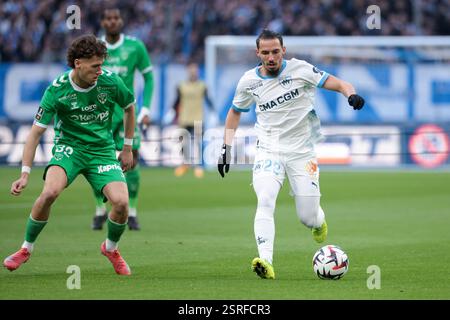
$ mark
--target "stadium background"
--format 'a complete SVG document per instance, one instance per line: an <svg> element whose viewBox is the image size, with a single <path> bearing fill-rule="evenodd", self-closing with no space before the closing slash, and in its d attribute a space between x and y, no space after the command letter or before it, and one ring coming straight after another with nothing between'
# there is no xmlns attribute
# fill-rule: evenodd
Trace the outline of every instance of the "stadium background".
<svg viewBox="0 0 450 320"><path fill-rule="evenodd" d="M175 85L185 78L185 62L193 60L201 64L201 77L206 80L208 71L205 66L207 37L220 35L249 36L253 38L266 26L289 36L307 36L318 40L325 36L368 37L374 39L384 36L431 38L450 35L450 0L405 1L336 0L204 1L115 1L122 10L125 24L124 33L144 40L154 65L155 89L151 108L153 124L147 131L142 150L142 164L158 168L143 170L141 198L138 209L144 230L140 233L127 232L121 247L136 275L128 282L117 280L101 257L92 261L93 250L105 234L90 233L89 224L95 206L89 187L83 179L78 179L55 206L51 224L41 238L34 260L12 275L2 269L0 285L2 299L96 299L100 298L123 299L347 299L449 298L448 271L441 267L448 264L449 238L449 204L450 60L448 55L428 50L411 51L394 47L394 58L381 55L378 59L356 59L352 56L313 61L322 69L352 82L367 102L362 112L353 112L340 95L317 90L317 109L327 139L321 149L323 206L331 229L329 242L344 246L350 257L350 272L338 285L316 281L310 266L310 258L318 247L297 221L292 202L285 187L278 198L276 260L280 281L270 285L259 282L249 270L249 261L256 252L252 232L255 201L250 185L250 164L240 173L233 165L228 179L221 180L214 170L223 130L223 124L239 75L257 63L257 59L218 63L215 92L210 92L218 113L207 116L204 159L211 171L200 182L190 175L177 180L168 168L181 162L180 150L168 112L175 98ZM8 196L10 183L18 174L23 144L43 92L52 79L65 69L65 50L74 37L89 32L100 35L99 23L103 1L3 0L0 4L0 160L1 168L0 223L3 230L0 252L2 257L14 249L21 240L23 225L33 200L40 192L42 169L34 169L29 187L20 199ZM251 163L252 128L255 117L253 111L243 118L240 135L248 153L242 163ZM79 264L83 271L82 291L67 290L65 266ZM366 267L373 264L381 265L383 273L382 291L368 290ZM81 7L81 30L68 30L66 8L73 3ZM44 165L50 156L52 132L47 130L44 142L36 152L36 165ZM377 4L381 11L381 29L367 29L367 6ZM62 248L60 238L70 234L71 241ZM143 85L137 75L138 100ZM374 46L379 54L385 48Z"/></svg>
<svg viewBox="0 0 450 320"><path fill-rule="evenodd" d="M147 132L142 151L142 164L157 166L175 166L183 160L179 155L180 147L169 112L175 99L175 86L185 78L184 63L194 60L201 65L201 77L205 80L205 38L216 35L256 35L265 25L287 36L353 36L420 36L427 38L450 34L449 1L385 1L375 2L363 1L152 1L112 2L122 9L125 23L124 33L135 36L144 41L154 64L155 88L151 109L154 125ZM391 56L383 59L383 50L378 48L379 60L372 57L355 63L352 56L341 56L330 59L303 57L327 71L354 83L357 89L367 100L364 112L353 114L338 94L321 90L317 91L316 108L328 137L318 152L322 163L355 166L392 167L411 164L427 167L444 167L449 164L450 87L448 45L447 54L435 55L424 50L407 50L403 47L394 48ZM72 39L80 34L90 32L100 35L99 19L104 2L100 1L24 1L3 1L0 7L0 163L15 165L20 161L21 146L42 94L49 82L65 69L65 50ZM204 162L213 167L221 141L223 123L234 93L235 86L242 72L258 63L253 54L253 38L249 37L252 49L250 58L218 63L216 77L210 91L218 114L209 114L205 119L206 129L211 129L204 142ZM247 136L245 163L252 163L254 135L251 129L256 115L252 112L243 116L241 131ZM81 10L81 29L69 29L66 24L69 15L66 11L70 4L78 4ZM380 5L381 29L368 29L366 22L369 16L365 9L372 4ZM37 162L44 163L49 159L50 150L43 145L42 154L38 150ZM142 98L142 78L137 74L136 82L138 101Z"/></svg>

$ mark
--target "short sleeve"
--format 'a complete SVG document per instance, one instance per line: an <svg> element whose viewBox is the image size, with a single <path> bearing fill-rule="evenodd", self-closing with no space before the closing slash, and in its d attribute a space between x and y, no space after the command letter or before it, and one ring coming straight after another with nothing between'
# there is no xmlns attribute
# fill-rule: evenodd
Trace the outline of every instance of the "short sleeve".
<svg viewBox="0 0 450 320"><path fill-rule="evenodd" d="M232 108L237 111L240 112L248 112L250 109L251 104L253 103L253 99L252 95L248 92L248 81L247 81L243 78L242 77L238 83L233 100L233 103Z"/></svg>
<svg viewBox="0 0 450 320"><path fill-rule="evenodd" d="M117 82L117 92L116 101L119 106L124 109L127 109L131 104L135 103L135 99L133 94L131 92L126 86L123 81L119 76L115 75L114 75Z"/></svg>
<svg viewBox="0 0 450 320"><path fill-rule="evenodd" d="M315 66L304 61L300 61L298 60L300 64L299 69L300 73L300 77L302 78L309 83L313 85L318 87L322 87L329 75L327 72L320 70Z"/></svg>
<svg viewBox="0 0 450 320"><path fill-rule="evenodd" d="M137 66L139 71L143 74L147 73L148 72L152 72L153 67L147 50L144 43L140 41L139 41L137 46L138 58L138 64Z"/></svg>
<svg viewBox="0 0 450 320"><path fill-rule="evenodd" d="M56 111L55 103L55 99L50 87L48 87L44 93L42 98L38 109L35 115L34 123L39 126L43 127L47 127L51 122Z"/></svg>

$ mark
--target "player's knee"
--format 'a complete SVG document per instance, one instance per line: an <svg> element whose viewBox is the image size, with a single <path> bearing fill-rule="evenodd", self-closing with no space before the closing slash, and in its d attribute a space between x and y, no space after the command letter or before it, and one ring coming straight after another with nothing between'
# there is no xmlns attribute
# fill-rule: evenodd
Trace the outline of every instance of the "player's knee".
<svg viewBox="0 0 450 320"><path fill-rule="evenodd" d="M111 200L111 204L115 211L116 212L121 215L126 215L128 212L128 199L124 197L118 197L118 198Z"/></svg>
<svg viewBox="0 0 450 320"><path fill-rule="evenodd" d="M264 190L257 193L258 205L258 207L273 208L275 208L276 199L276 195L275 195L270 192L264 191Z"/></svg>
<svg viewBox="0 0 450 320"><path fill-rule="evenodd" d="M60 192L58 190L52 189L45 189L41 194L41 200L48 204L50 204L54 202L57 198L58 197Z"/></svg>

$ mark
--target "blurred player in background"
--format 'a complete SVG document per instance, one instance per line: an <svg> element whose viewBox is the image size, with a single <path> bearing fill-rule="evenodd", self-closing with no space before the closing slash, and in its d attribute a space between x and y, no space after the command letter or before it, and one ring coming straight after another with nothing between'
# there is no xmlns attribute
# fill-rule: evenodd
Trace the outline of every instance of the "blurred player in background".
<svg viewBox="0 0 450 320"><path fill-rule="evenodd" d="M358 95L352 85L329 74L302 60L292 59L287 61L283 58L286 52L281 34L268 30L263 30L256 40L256 53L261 61L259 66L246 72L238 83L233 102L226 119L224 142L218 164L218 170L222 177L228 172L231 159L231 145L240 120L241 112L248 112L252 103L256 103L257 122L255 126L258 138L257 147L253 169L253 187L257 197L257 208L254 223L254 232L259 254L252 262L252 268L261 278L274 279L275 273L272 265L275 230L274 214L277 197L287 174L295 201L297 214L301 222L312 230L313 239L319 243L325 240L328 232L324 213L320 205L319 170L314 147L322 138L320 131L320 122L314 110L315 87L321 87L342 93L348 100L349 105L358 110L364 106L364 99Z"/></svg>
<svg viewBox="0 0 450 320"><path fill-rule="evenodd" d="M116 8L108 8L103 11L101 25L105 32L105 36L101 39L107 43L108 55L104 64L104 68L118 74L122 79L130 91L134 93L134 77L136 69L142 74L144 81L143 104L137 117L138 124L142 124L145 129L150 123L150 107L153 91L153 76L151 60L143 42L133 37L127 36L121 33L123 26L123 21L120 14L120 10ZM140 182L139 149L141 140L140 135L137 125L135 131L133 149L134 167L125 174L128 186L129 196L129 212L128 225L130 230L140 230L140 227L137 216L137 199L139 190ZM122 150L122 145L124 131L123 124L123 110L119 107L115 109L113 117L113 132L117 150ZM93 230L100 230L107 217L107 210L101 194L96 193L96 213L92 225Z"/></svg>
<svg viewBox="0 0 450 320"><path fill-rule="evenodd" d="M118 242L125 229L128 215L128 195L127 186L123 172L133 167L132 147L135 123L134 96L117 75L101 68L107 53L106 45L92 34L75 39L68 50L67 61L71 69L55 79L45 92L35 116L35 120L24 147L21 177L12 184L11 193L18 196L28 184L28 180L37 147L41 137L54 118L55 137L52 157L44 172L44 189L33 205L26 227L25 240L21 249L4 260L3 265L11 271L15 270L28 260L33 250L35 240L47 223L51 207L61 192L72 183L79 174L83 174L96 193L100 194L111 203L112 208L109 214L107 240L101 244L101 251L112 263L116 273L123 275L131 275L130 269L118 251ZM116 157L115 146L111 131L111 117L118 106L124 110L124 123L125 137L123 141L123 149L119 155L120 165Z"/></svg>
<svg viewBox="0 0 450 320"><path fill-rule="evenodd" d="M206 84L199 79L199 66L195 63L189 63L187 67L188 75L188 80L181 83L177 88L177 96L173 108L175 111L178 124L180 128L184 129L182 139L184 163L175 169L174 174L178 177L183 176L188 170L192 162L197 163L193 174L198 178L202 178L204 174L202 166L202 135L204 128L203 122L204 118L203 105L205 100L210 110L214 110L214 106L208 96ZM197 154L194 154L195 146L191 145L191 137L194 137L194 141L198 142L197 149Z"/></svg>

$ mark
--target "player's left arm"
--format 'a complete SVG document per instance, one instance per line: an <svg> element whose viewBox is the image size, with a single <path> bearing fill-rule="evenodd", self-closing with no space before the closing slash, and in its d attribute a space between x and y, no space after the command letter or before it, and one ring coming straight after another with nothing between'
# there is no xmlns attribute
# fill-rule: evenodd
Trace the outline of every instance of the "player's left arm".
<svg viewBox="0 0 450 320"><path fill-rule="evenodd" d="M350 83L329 74L328 77L325 81L322 87L326 89L342 93L348 100L349 105L353 107L354 110L359 110L363 107L365 102L363 98L356 93L354 86Z"/></svg>
<svg viewBox="0 0 450 320"><path fill-rule="evenodd" d="M124 111L124 130L125 134L123 148L119 156L121 162L122 168L124 172L133 168L133 155L132 150L134 133L135 125L135 106L132 102Z"/></svg>
<svg viewBox="0 0 450 320"><path fill-rule="evenodd" d="M154 88L154 84L153 67L147 50L144 44L141 42L139 43L138 52L139 60L138 64L138 68L142 75L144 79L143 104L139 113L137 121L139 123L141 123L146 126L150 125L150 109L153 93Z"/></svg>
<svg viewBox="0 0 450 320"><path fill-rule="evenodd" d="M114 75L117 82L117 88L116 103L124 109L124 116L123 120L124 124L124 131L125 133L123 147L120 153L118 158L121 163L122 168L124 172L129 170L133 168L133 155L132 150L133 144L133 140L135 128L135 100L134 96L131 92L125 85L122 79L116 75Z"/></svg>

